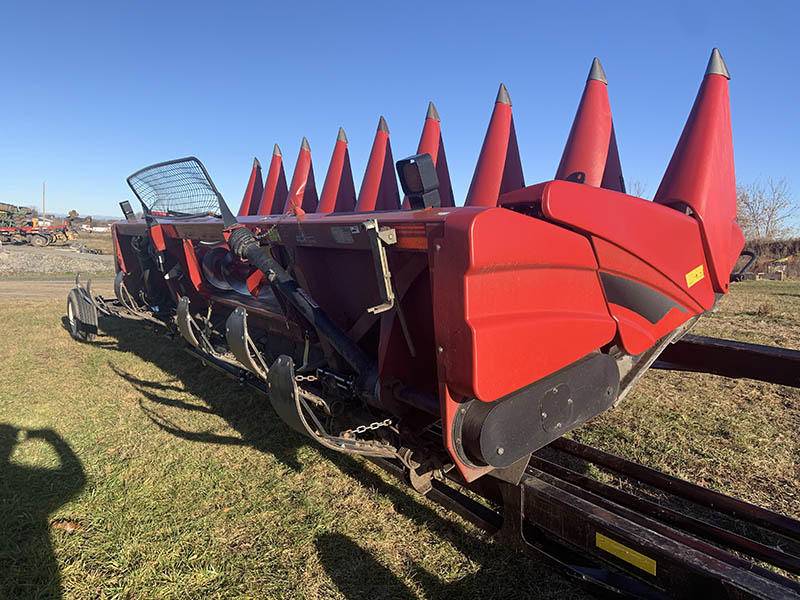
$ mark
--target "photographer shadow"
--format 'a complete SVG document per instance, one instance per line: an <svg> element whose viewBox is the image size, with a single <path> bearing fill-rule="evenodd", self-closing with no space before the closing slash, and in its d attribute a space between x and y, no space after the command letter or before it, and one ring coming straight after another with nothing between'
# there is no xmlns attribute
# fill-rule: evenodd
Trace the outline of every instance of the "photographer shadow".
<svg viewBox="0 0 800 600"><path fill-rule="evenodd" d="M86 484L86 476L80 461L70 447L60 436L50 429L24 430L7 423L0 424L0 532L0 598L61 598L60 573L53 551L50 535L50 515L78 494ZM51 468L14 464L11 459L17 444L38 440L47 443L58 457L59 467Z"/></svg>

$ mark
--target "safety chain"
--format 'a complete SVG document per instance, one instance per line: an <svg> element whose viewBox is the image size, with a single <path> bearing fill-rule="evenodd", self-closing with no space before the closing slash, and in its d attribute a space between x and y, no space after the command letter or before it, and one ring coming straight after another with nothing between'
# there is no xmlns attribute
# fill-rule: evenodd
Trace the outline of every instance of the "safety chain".
<svg viewBox="0 0 800 600"><path fill-rule="evenodd" d="M378 429L384 427L392 425L392 418L388 418L382 421L377 421L372 423L368 425L361 425L353 429L346 430L340 434L345 437L349 434L362 434L368 431L373 431Z"/></svg>
<svg viewBox="0 0 800 600"><path fill-rule="evenodd" d="M320 396L302 387L298 386L298 393L312 403L326 412L330 417L330 409L327 402ZM316 375L295 375L295 382L299 384L303 382L314 382L318 379Z"/></svg>
<svg viewBox="0 0 800 600"><path fill-rule="evenodd" d="M254 235L255 239L259 241L269 236L269 235L285 217L292 216L294 215L294 210L291 205L267 230L263 231L258 234Z"/></svg>

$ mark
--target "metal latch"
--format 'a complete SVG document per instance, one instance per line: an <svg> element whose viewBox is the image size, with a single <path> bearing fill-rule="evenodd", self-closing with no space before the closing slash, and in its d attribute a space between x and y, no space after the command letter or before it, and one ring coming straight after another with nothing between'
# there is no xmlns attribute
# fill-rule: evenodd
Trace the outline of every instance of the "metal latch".
<svg viewBox="0 0 800 600"><path fill-rule="evenodd" d="M378 314L394 308L395 296L391 281L391 274L389 269L384 245L391 245L397 242L396 230L389 228L380 229L377 220L371 219L361 224L369 239L378 283L379 294L384 303L367 309L368 313Z"/></svg>

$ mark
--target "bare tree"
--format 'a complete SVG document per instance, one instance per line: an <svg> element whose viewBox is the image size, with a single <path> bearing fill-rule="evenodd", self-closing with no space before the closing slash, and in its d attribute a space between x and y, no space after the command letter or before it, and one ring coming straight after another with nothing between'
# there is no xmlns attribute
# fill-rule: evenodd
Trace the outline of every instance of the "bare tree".
<svg viewBox="0 0 800 600"><path fill-rule="evenodd" d="M796 230L791 221L794 216L798 214L798 204L792 197L791 190L785 178L778 179L768 178L747 184L737 186L738 222L747 240L775 240L791 236Z"/></svg>
<svg viewBox="0 0 800 600"><path fill-rule="evenodd" d="M649 186L645 183L638 179L632 179L626 182L626 190L627 194L641 198L647 199L648 197Z"/></svg>

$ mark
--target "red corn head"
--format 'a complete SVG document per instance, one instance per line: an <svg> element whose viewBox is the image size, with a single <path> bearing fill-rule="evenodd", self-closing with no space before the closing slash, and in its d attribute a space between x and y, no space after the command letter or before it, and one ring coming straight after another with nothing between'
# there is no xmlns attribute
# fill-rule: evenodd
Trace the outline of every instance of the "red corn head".
<svg viewBox="0 0 800 600"><path fill-rule="evenodd" d="M310 149L307 139L303 137L289 192L284 209L284 213L312 213L316 211L318 200L313 171Z"/></svg>
<svg viewBox="0 0 800 600"><path fill-rule="evenodd" d="M282 162L282 156L279 146L275 144L273 153L263 192L257 213L259 215L282 214L288 194L287 184L284 170Z"/></svg>
<svg viewBox="0 0 800 600"><path fill-rule="evenodd" d="M263 186L261 170L261 166L257 158L254 158L252 170L244 196L238 212L236 216L246 216L256 214L260 200L263 194Z"/></svg>
<svg viewBox="0 0 800 600"><path fill-rule="evenodd" d="M389 138L389 131L385 119L381 116L361 187L356 208L357 211L396 210L400 208L399 192Z"/></svg>
<svg viewBox="0 0 800 600"><path fill-rule="evenodd" d="M577 181L596 187L602 187L618 191L624 191L624 186L607 89L607 79L598 58L594 58L571 130L556 174L555 179Z"/></svg>
<svg viewBox="0 0 800 600"><path fill-rule="evenodd" d="M735 175L729 100L729 72L717 48L712 53L705 75L688 119L655 197L654 201L681 209L688 205L699 220L712 282L716 292L728 292L729 276L744 243L743 235L736 221L737 213Z"/></svg>
<svg viewBox="0 0 800 600"><path fill-rule="evenodd" d="M417 154L427 153L432 157L436 170L439 182L439 193L442 207L454 207L454 199L441 131L440 118L434 104L430 101L424 126L417 150ZM403 209L410 209L410 204L408 199L404 198Z"/></svg>
<svg viewBox="0 0 800 600"><path fill-rule="evenodd" d="M493 112L467 196L466 206L496 206L499 195L524 187L524 179L512 115L511 101L505 86L501 84L496 100Z"/></svg>
<svg viewBox="0 0 800 600"><path fill-rule="evenodd" d="M324 214L335 212L353 212L355 205L355 191L348 149L348 141L344 129L340 128L329 167L323 187L317 212Z"/></svg>

